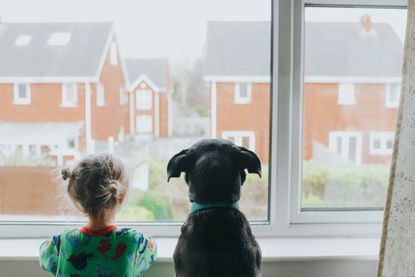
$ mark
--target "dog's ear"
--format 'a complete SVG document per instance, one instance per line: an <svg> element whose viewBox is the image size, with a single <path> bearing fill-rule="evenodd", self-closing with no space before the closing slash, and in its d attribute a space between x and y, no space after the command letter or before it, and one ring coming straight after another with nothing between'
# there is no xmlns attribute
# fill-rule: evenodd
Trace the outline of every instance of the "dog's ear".
<svg viewBox="0 0 415 277"><path fill-rule="evenodd" d="M238 147L239 149L238 157L241 170L242 169L246 169L250 173L255 173L262 177L261 174L261 163L258 157L254 152L247 149L243 147Z"/></svg>
<svg viewBox="0 0 415 277"><path fill-rule="evenodd" d="M188 149L184 149L178 153L173 156L168 163L167 168L167 173L168 177L167 181L169 182L170 178L173 177L180 177L181 173L181 172L185 172L188 171L190 163L188 154L189 150Z"/></svg>

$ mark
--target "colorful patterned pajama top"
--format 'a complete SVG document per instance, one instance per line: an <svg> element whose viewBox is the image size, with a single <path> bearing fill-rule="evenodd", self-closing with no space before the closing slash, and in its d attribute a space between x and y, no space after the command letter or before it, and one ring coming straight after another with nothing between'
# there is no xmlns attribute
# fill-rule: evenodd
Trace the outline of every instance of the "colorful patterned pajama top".
<svg viewBox="0 0 415 277"><path fill-rule="evenodd" d="M139 276L150 267L155 260L157 255L157 250L154 241L150 238L141 233L129 228L118 229L114 226L110 226L100 231L93 231L86 227L65 231L59 235L53 236L51 241L44 242L40 247L40 264L43 269L52 273L56 276L81 277L91 277L95 276L106 277L122 277Z"/></svg>

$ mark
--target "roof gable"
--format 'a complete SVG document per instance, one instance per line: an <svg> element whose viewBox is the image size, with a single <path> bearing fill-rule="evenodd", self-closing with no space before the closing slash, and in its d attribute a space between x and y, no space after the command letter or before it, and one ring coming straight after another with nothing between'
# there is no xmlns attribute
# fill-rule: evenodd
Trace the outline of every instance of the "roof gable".
<svg viewBox="0 0 415 277"><path fill-rule="evenodd" d="M158 90L165 88L167 79L169 78L169 67L167 59L125 59L125 63L128 74L128 78L130 83L129 86L130 88L139 84L143 80L153 88L153 89Z"/></svg>

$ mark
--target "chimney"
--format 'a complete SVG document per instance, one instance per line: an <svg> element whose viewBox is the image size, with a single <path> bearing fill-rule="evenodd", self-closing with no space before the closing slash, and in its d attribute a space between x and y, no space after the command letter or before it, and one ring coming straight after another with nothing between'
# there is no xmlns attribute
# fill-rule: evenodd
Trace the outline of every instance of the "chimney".
<svg viewBox="0 0 415 277"><path fill-rule="evenodd" d="M365 14L361 16L360 23L362 27L365 32L370 32L372 28L372 23L370 15L366 14Z"/></svg>

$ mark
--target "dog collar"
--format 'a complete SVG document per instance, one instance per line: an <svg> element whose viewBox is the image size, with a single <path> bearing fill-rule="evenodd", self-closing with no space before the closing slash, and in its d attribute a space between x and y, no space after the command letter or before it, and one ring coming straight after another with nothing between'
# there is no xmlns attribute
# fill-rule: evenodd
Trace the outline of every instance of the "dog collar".
<svg viewBox="0 0 415 277"><path fill-rule="evenodd" d="M192 213L199 210L214 208L234 208L239 210L239 201L235 201L237 202L226 203L226 202L207 204L198 203L196 202L192 202L191 207L191 213Z"/></svg>

